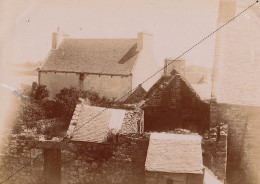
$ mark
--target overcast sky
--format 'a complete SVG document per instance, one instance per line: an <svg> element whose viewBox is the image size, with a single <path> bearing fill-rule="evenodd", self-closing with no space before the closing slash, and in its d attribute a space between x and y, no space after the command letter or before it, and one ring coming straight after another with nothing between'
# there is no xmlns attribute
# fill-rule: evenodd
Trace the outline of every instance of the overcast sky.
<svg viewBox="0 0 260 184"><path fill-rule="evenodd" d="M30 61L35 62L39 60L43 60L47 55L51 47L51 33L56 30L58 26L72 37L97 38L135 38L137 33L144 30L154 34L154 50L159 63L162 64L165 57L177 57L197 42L216 29L218 6L218 0L115 0L3 0L0 2L1 44L2 49L0 50L1 62L8 62L13 61L19 63ZM213 61L215 42L215 35L196 48L183 57L186 61L188 65L192 64L210 67Z"/></svg>

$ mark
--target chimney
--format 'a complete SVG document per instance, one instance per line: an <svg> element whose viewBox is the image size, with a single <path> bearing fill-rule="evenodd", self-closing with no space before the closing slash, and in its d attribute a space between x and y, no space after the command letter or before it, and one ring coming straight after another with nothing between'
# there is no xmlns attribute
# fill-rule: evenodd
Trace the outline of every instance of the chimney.
<svg viewBox="0 0 260 184"><path fill-rule="evenodd" d="M183 76L185 76L185 60L183 59L174 60L173 58L166 58L164 64L164 75L170 75L171 71L174 69Z"/></svg>
<svg viewBox="0 0 260 184"><path fill-rule="evenodd" d="M146 32L140 32L138 33L137 46L137 51L145 50L149 49L148 50L153 48L153 35Z"/></svg>
<svg viewBox="0 0 260 184"><path fill-rule="evenodd" d="M61 33L59 26L57 29L57 32L53 32L52 35L52 49L58 49L58 48L63 40L65 38L69 37L69 35L62 32Z"/></svg>
<svg viewBox="0 0 260 184"><path fill-rule="evenodd" d="M237 5L236 1L238 0L220 0L219 3L218 20L218 25L217 25L218 27L222 25L221 24L225 23L231 19L236 15L236 3Z"/></svg>

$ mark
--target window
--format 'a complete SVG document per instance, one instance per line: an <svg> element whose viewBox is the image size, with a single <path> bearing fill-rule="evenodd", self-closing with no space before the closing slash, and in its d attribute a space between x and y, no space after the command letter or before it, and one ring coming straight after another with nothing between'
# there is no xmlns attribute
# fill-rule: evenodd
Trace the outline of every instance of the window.
<svg viewBox="0 0 260 184"><path fill-rule="evenodd" d="M167 180L166 184L173 184L173 180L171 179L167 179Z"/></svg>

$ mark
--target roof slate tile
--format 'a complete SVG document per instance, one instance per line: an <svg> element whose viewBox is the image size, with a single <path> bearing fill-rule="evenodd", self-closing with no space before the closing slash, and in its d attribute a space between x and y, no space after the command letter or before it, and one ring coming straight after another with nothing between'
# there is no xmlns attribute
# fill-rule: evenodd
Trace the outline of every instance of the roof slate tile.
<svg viewBox="0 0 260 184"><path fill-rule="evenodd" d="M136 59L138 54L137 47L137 39L64 39L59 48L51 51L46 61L40 71L74 72L78 72L100 74L123 75L130 75Z"/></svg>

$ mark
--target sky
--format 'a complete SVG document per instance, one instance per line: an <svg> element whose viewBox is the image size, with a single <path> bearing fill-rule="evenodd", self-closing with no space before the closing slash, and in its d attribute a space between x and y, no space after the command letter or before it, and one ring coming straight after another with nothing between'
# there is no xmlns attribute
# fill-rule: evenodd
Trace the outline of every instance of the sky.
<svg viewBox="0 0 260 184"><path fill-rule="evenodd" d="M219 0L125 0L1 0L0 5L0 22L1 26L0 31L1 35L0 40L1 48L0 55L1 63L16 62L14 63L35 62L40 60L44 60L51 48L51 35L59 26L61 30L73 37L90 38L136 38L139 31L147 31L154 35L154 50L158 63L162 65L163 61L166 57L176 58L206 36L216 29ZM214 50L215 46L215 36L213 36L181 58L186 60L186 65L199 65L207 67L211 67L213 63Z"/></svg>

